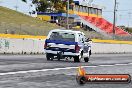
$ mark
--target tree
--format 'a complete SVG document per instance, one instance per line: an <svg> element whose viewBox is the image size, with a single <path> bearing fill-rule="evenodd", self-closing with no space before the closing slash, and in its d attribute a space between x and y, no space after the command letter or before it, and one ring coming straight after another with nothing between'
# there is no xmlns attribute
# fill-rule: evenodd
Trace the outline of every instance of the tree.
<svg viewBox="0 0 132 88"><path fill-rule="evenodd" d="M55 7L56 12L65 12L64 7L66 7L67 3L67 0L50 0L53 4L54 9ZM74 0L69 0L70 5L73 1Z"/></svg>
<svg viewBox="0 0 132 88"><path fill-rule="evenodd" d="M42 12L48 11L47 10L47 8L50 7L54 8L54 11L52 12L65 12L64 9L65 6L66 8L67 2L65 0L63 1L64 0L34 0L32 1L35 5L36 4L37 7L37 11ZM73 1L73 0L69 0L71 4ZM48 1L49 1L51 2L49 3Z"/></svg>
<svg viewBox="0 0 132 88"><path fill-rule="evenodd" d="M48 4L47 0L34 0L32 1L34 5L35 3L37 8L35 9L39 12L43 12L47 11L48 6L49 8L49 2Z"/></svg>

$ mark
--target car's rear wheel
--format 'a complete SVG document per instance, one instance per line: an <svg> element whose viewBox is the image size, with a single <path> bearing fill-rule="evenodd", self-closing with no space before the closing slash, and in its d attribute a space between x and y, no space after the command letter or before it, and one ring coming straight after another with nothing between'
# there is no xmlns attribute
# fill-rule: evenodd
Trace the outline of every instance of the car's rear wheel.
<svg viewBox="0 0 132 88"><path fill-rule="evenodd" d="M90 56L92 54L90 49L89 54Z"/></svg>
<svg viewBox="0 0 132 88"><path fill-rule="evenodd" d="M83 61L88 62L89 61L89 57L87 57L83 59L85 60Z"/></svg>
<svg viewBox="0 0 132 88"><path fill-rule="evenodd" d="M82 58L82 54L78 55L80 56L74 56L74 62L80 62Z"/></svg>
<svg viewBox="0 0 132 88"><path fill-rule="evenodd" d="M48 61L51 60L53 60L53 56L51 54L47 53L46 52L46 57Z"/></svg>
<svg viewBox="0 0 132 88"><path fill-rule="evenodd" d="M80 62L79 56L75 56L74 58L74 62Z"/></svg>
<svg viewBox="0 0 132 88"><path fill-rule="evenodd" d="M89 55L86 57L84 59L85 62L89 62L90 54L89 52Z"/></svg>

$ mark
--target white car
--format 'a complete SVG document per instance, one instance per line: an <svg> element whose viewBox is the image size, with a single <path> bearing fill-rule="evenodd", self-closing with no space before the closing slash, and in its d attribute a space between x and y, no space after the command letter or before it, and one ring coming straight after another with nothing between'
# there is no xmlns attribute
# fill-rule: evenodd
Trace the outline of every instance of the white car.
<svg viewBox="0 0 132 88"><path fill-rule="evenodd" d="M51 30L48 35L46 40L45 41L44 49L45 51L47 60L49 60L58 59L58 60L67 58L70 57L68 58L73 58L74 60L74 62L80 62L82 58L83 59L84 59L85 62L88 62L91 54L91 45L89 44L89 40L86 38L84 33L79 31L66 30L56 29L55 30Z"/></svg>

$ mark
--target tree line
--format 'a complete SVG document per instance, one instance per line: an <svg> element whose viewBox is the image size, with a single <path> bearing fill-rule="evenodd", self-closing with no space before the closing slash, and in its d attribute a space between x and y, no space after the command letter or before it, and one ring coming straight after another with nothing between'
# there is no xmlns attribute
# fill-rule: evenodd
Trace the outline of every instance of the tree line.
<svg viewBox="0 0 132 88"><path fill-rule="evenodd" d="M32 3L36 5L36 10L39 12L48 12L46 11L51 12L65 12L64 8L67 6L67 0L32 0ZM69 0L70 5L73 1L74 0ZM27 0L22 0L23 2L27 2Z"/></svg>

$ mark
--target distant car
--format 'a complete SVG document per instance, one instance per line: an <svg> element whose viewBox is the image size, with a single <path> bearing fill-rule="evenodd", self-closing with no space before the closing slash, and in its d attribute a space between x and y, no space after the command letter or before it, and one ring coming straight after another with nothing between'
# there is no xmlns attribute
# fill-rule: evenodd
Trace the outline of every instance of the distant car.
<svg viewBox="0 0 132 88"><path fill-rule="evenodd" d="M44 49L45 51L47 60L59 59L57 60L68 58L74 59L74 62L80 62L82 58L86 62L88 62L91 54L91 45L89 44L89 40L86 38L84 33L79 31L66 30L56 29L55 30L51 30L48 35L46 40L45 41Z"/></svg>

